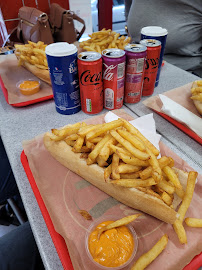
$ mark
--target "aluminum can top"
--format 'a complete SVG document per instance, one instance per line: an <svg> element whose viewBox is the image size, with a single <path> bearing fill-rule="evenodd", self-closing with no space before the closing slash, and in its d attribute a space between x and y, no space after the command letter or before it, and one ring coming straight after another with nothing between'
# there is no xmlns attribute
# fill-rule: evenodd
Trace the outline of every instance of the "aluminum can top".
<svg viewBox="0 0 202 270"><path fill-rule="evenodd" d="M124 51L127 51L137 53L143 52L147 50L147 47L141 44L129 44L127 45L126 45L124 49L126 50Z"/></svg>
<svg viewBox="0 0 202 270"><path fill-rule="evenodd" d="M106 49L102 51L102 55L106 57L113 58L117 58L121 57L125 55L125 51L120 49L112 48L110 49Z"/></svg>
<svg viewBox="0 0 202 270"><path fill-rule="evenodd" d="M147 47L157 47L161 45L161 42L157 40L153 39L144 39L140 41L140 44L145 45Z"/></svg>
<svg viewBox="0 0 202 270"><path fill-rule="evenodd" d="M83 52L79 53L78 58L79 59L82 61L89 62L91 62L99 60L101 58L101 54L97 52L89 51L85 51L87 52Z"/></svg>

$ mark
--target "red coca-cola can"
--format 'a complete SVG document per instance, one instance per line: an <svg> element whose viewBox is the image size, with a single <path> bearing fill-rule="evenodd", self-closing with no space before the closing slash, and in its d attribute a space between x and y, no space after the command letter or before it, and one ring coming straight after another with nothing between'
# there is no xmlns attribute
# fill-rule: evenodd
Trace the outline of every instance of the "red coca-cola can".
<svg viewBox="0 0 202 270"><path fill-rule="evenodd" d="M96 114L102 111L103 107L103 92L102 69L102 61L101 54L100 54L96 52L92 52L88 51L89 52L81 52L78 56L78 67L79 81L80 91L81 105L82 111L88 114Z"/></svg>
<svg viewBox="0 0 202 270"><path fill-rule="evenodd" d="M142 96L149 96L153 94L155 86L156 78L158 70L158 66L160 57L161 47L161 42L157 40L151 39L144 39L140 41L140 45L141 44L147 47L147 55L145 67L144 80L143 87Z"/></svg>

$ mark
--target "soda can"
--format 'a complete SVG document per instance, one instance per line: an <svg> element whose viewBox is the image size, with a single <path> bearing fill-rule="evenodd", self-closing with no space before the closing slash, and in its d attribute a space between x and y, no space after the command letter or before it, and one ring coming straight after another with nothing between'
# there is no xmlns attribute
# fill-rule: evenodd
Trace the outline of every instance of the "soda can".
<svg viewBox="0 0 202 270"><path fill-rule="evenodd" d="M158 70L158 67L161 49L161 42L157 40L151 39L145 39L140 41L141 44L147 47L147 55L145 67L144 81L143 86L142 96L149 96L153 94L155 85L156 78Z"/></svg>
<svg viewBox="0 0 202 270"><path fill-rule="evenodd" d="M168 32L167 29L157 26L148 26L141 29L141 40L144 39L155 39L160 41L161 43L161 50L159 62L157 75L156 78L155 87L157 87L159 83L159 81L161 69L164 53L166 42Z"/></svg>
<svg viewBox="0 0 202 270"><path fill-rule="evenodd" d="M54 43L47 46L45 50L52 86L56 110L58 113L68 115L77 113L81 110L79 90L78 74L77 61L77 49L75 45L64 42L57 42L59 43Z"/></svg>
<svg viewBox="0 0 202 270"><path fill-rule="evenodd" d="M146 57L147 53L147 47L140 44L129 44L125 46L126 58L126 71L124 101L124 102L129 103L136 103L140 101L141 100L143 83L145 66Z"/></svg>
<svg viewBox="0 0 202 270"><path fill-rule="evenodd" d="M78 61L79 83L80 87L81 105L82 111L88 114L96 114L102 111L103 109L103 92L102 69L102 61L101 54L97 52L89 51L85 51L87 52L81 52L78 56Z"/></svg>
<svg viewBox="0 0 202 270"><path fill-rule="evenodd" d="M124 51L120 49L116 49L112 48L113 49L106 49L102 52L103 66L103 75L104 97L104 107L109 110L118 109L120 109L123 105L124 90L125 70L125 64L126 58L125 53Z"/></svg>

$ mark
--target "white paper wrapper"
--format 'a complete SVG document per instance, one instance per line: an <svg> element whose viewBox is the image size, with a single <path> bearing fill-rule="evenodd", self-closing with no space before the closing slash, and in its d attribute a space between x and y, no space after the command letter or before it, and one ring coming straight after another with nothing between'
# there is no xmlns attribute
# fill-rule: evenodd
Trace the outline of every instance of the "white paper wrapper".
<svg viewBox="0 0 202 270"><path fill-rule="evenodd" d="M157 134L156 131L156 127L155 122L153 118L153 113L146 115L138 118L129 122L141 132L159 151L159 143L161 136L162 135ZM105 122L107 123L118 119L119 117L113 113L112 112L108 112L105 116Z"/></svg>
<svg viewBox="0 0 202 270"><path fill-rule="evenodd" d="M193 113L174 101L167 97L163 95L159 94L159 98L160 98L163 104L163 108L162 106L161 110L162 111L166 114L179 122L183 123L186 125L198 135L201 137L202 137L202 119Z"/></svg>

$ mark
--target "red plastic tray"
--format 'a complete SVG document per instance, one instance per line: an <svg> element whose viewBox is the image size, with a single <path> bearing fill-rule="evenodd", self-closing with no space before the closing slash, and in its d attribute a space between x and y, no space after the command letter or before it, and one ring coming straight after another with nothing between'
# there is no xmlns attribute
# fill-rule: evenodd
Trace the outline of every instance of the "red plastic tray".
<svg viewBox="0 0 202 270"><path fill-rule="evenodd" d="M0 85L2 89L3 93L7 103L10 105L14 106L15 107L22 107L26 106L40 102L54 98L53 97L53 95L46 96L39 98L23 102L12 104L9 103L8 98L8 92L4 85L3 81L0 75Z"/></svg>
<svg viewBox="0 0 202 270"><path fill-rule="evenodd" d="M39 206L45 221L50 234L58 254L62 264L65 270L73 270L72 262L71 261L66 244L62 236L55 231L54 226L51 219L46 207L41 196L30 168L29 165L28 160L24 152L25 151L22 151L21 156L21 162L23 166L31 186ZM200 254L194 257L193 260L182 270L197 270L201 265L202 267L202 253L200 253Z"/></svg>
<svg viewBox="0 0 202 270"><path fill-rule="evenodd" d="M196 141L202 145L202 138L200 137L195 133L187 127L180 123L174 119L163 113L159 112L155 110L154 110L156 113L160 115L167 120L177 127L192 138Z"/></svg>

